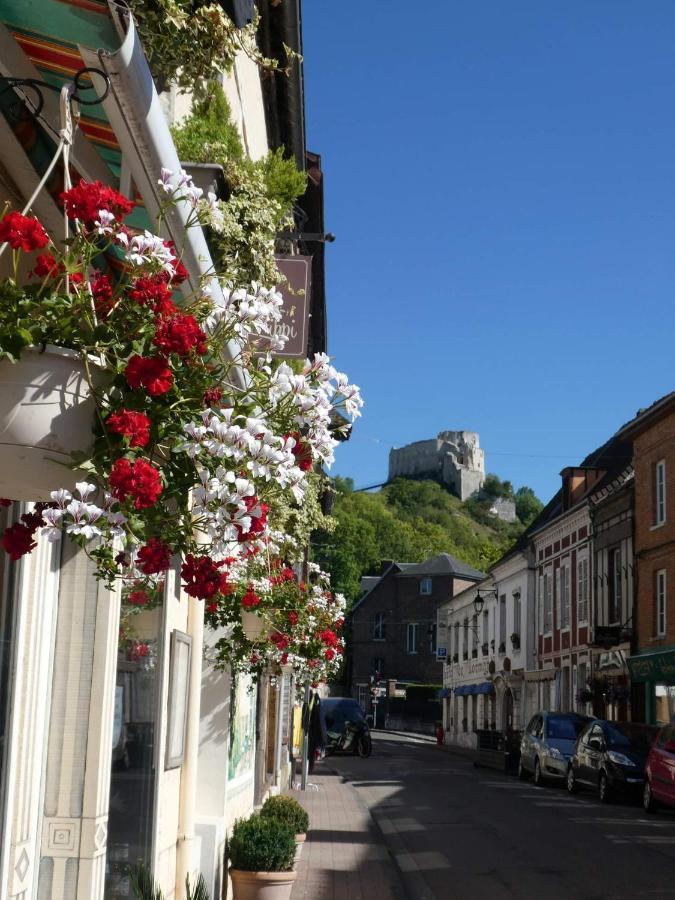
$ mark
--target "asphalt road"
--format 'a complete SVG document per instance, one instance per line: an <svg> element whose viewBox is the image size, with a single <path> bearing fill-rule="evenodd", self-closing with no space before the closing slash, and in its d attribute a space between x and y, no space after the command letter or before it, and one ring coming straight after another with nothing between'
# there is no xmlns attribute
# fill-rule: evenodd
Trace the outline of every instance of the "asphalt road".
<svg viewBox="0 0 675 900"><path fill-rule="evenodd" d="M373 756L366 761L352 756L333 756L326 762L351 782L378 824L389 852L398 866L409 900L501 900L505 898L535 898L545 900L621 900L675 898L675 811L660 811L655 815L644 814L640 805L619 801L603 806L594 794L584 792L570 797L564 787L535 786L487 769L475 769L471 760L420 738L380 733L374 734Z"/></svg>

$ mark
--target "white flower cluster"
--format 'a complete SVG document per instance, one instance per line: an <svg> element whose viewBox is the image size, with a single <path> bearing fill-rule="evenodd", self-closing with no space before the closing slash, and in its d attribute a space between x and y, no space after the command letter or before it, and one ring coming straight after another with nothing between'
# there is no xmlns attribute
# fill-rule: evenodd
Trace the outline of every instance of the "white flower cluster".
<svg viewBox="0 0 675 900"><path fill-rule="evenodd" d="M223 288L224 303L214 306L211 316L206 320L206 327L211 330L220 325L232 329L243 344L256 339L264 338L264 350L280 351L285 345L287 337L275 328L282 318L282 296L277 290L265 288L254 283L250 289L240 288Z"/></svg>
<svg viewBox="0 0 675 900"><path fill-rule="evenodd" d="M210 555L214 558L220 558L235 554L240 537L250 534L255 520L263 517L263 507L257 502L255 485L249 479L237 476L234 472L219 466L213 472L205 468L198 468L200 483L193 491L193 513L197 520L199 529L209 535L211 542ZM264 537L264 532L254 532L258 538Z"/></svg>
<svg viewBox="0 0 675 900"><path fill-rule="evenodd" d="M147 266L164 271L170 274L173 273L176 258L171 248L166 245L162 238L145 229L143 235L138 234L131 237L124 231L119 232L116 239L124 248L126 261L135 267L139 268Z"/></svg>
<svg viewBox="0 0 675 900"><path fill-rule="evenodd" d="M103 535L104 531L111 539L124 536L125 532L122 526L126 523L126 518L122 513L111 510L117 501L109 495L105 494L105 506L101 508L89 501L89 497L96 491L96 486L86 482L78 482L75 487L80 496L78 501L69 491L62 489L51 492L50 497L56 505L43 510L42 517L47 524L42 532L51 542L59 538L64 527L66 533L82 537L87 541Z"/></svg>
<svg viewBox="0 0 675 900"><path fill-rule="evenodd" d="M188 440L176 448L196 460L202 461L207 470L216 462L226 460L234 464L238 470L247 470L251 477L269 482L273 481L283 489L289 489L298 503L305 497L306 475L297 465L293 452L296 442L292 436L279 437L272 432L263 419L236 415L233 409L221 409L218 415L210 409L203 412L203 424L190 423L184 427Z"/></svg>
<svg viewBox="0 0 675 900"><path fill-rule="evenodd" d="M212 192L208 192L206 198L202 189L195 185L191 176L185 170L180 169L174 184L174 173L170 169L162 167L158 186L174 201L182 199L186 200L197 214L201 225L207 224L218 230L223 228L224 220L216 195Z"/></svg>

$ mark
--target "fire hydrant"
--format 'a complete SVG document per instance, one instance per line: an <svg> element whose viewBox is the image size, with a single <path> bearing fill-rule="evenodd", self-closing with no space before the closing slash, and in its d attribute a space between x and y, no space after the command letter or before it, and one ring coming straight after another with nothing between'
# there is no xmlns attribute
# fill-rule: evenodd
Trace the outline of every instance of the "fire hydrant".
<svg viewBox="0 0 675 900"><path fill-rule="evenodd" d="M436 741L437 745L443 745L445 741L445 735L442 724L438 724L435 731Z"/></svg>

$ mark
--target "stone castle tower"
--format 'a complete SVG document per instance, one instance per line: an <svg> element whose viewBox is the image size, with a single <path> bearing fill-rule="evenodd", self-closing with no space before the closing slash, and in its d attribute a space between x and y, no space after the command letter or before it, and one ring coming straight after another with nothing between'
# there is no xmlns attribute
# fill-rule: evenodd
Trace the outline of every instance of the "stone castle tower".
<svg viewBox="0 0 675 900"><path fill-rule="evenodd" d="M467 431L441 431L435 439L420 441L389 451L389 480L397 477L426 476L439 479L446 485L463 501L479 492L483 485L485 477L484 458L484 451L480 449L478 433Z"/></svg>

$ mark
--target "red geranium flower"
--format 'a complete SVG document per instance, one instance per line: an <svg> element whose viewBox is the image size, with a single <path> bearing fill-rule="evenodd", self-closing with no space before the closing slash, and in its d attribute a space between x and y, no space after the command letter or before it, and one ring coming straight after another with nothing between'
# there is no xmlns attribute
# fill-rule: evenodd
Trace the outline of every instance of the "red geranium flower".
<svg viewBox="0 0 675 900"><path fill-rule="evenodd" d="M143 357L136 354L129 359L125 371L125 376L128 383L133 389L144 387L151 396L159 396L170 390L173 382L173 376L163 357Z"/></svg>
<svg viewBox="0 0 675 900"><path fill-rule="evenodd" d="M13 501L10 499L4 498L0 498L0 507L8 507L12 505Z"/></svg>
<svg viewBox="0 0 675 900"><path fill-rule="evenodd" d="M210 407L218 405L221 400L223 391L219 388L211 388L206 390L203 396L203 403L205 407Z"/></svg>
<svg viewBox="0 0 675 900"><path fill-rule="evenodd" d="M248 510L251 514L251 523L248 531L244 533L243 528L235 523L235 527L238 533L238 541L243 542L251 540L258 534L264 531L268 509L267 504L259 503L257 496L246 496L242 498ZM255 515L256 508L259 508L259 514Z"/></svg>
<svg viewBox="0 0 675 900"><path fill-rule="evenodd" d="M101 319L105 319L109 313L113 302L113 287L110 277L105 273L95 270L90 279L90 287L94 300L96 313Z"/></svg>
<svg viewBox="0 0 675 900"><path fill-rule="evenodd" d="M299 619L298 613L293 611L291 611L288 615L289 622L293 626L297 625L297 623Z"/></svg>
<svg viewBox="0 0 675 900"><path fill-rule="evenodd" d="M338 642L338 638L335 632L331 630L327 629L318 634L319 639L328 647L335 647Z"/></svg>
<svg viewBox="0 0 675 900"><path fill-rule="evenodd" d="M150 597L148 595L145 591L141 589L137 589L129 594L127 598L128 602L132 604L132 605L143 606L147 605L150 601Z"/></svg>
<svg viewBox="0 0 675 900"><path fill-rule="evenodd" d="M302 471L307 471L311 469L313 464L313 457L311 447L309 443L302 441L299 431L289 432L285 437L294 439L295 443L291 451L295 458L296 464Z"/></svg>
<svg viewBox="0 0 675 900"><path fill-rule="evenodd" d="M112 494L121 502L130 497L134 499L134 508L139 509L147 508L154 505L163 490L159 471L144 460L138 459L133 462L125 458L115 461L109 479Z"/></svg>
<svg viewBox="0 0 675 900"><path fill-rule="evenodd" d="M64 271L63 264L58 262L52 254L38 254L36 264L33 270L33 274L39 277L46 278L53 278Z"/></svg>
<svg viewBox="0 0 675 900"><path fill-rule="evenodd" d="M270 636L270 641L275 644L278 650L283 650L289 646L290 642L288 637L282 633L277 631L278 632L273 632Z"/></svg>
<svg viewBox="0 0 675 900"><path fill-rule="evenodd" d="M150 437L150 420L145 414L124 409L122 409L117 412L110 415L106 421L106 426L111 432L125 436L130 438L129 447L142 447L147 445Z"/></svg>
<svg viewBox="0 0 675 900"><path fill-rule="evenodd" d="M8 242L13 249L19 249L28 252L45 247L49 242L49 238L41 223L34 217L27 217L16 211L11 211L0 222L0 242Z"/></svg>
<svg viewBox="0 0 675 900"><path fill-rule="evenodd" d="M143 573L150 575L166 571L169 567L172 553L171 548L160 539L153 537L148 540L147 544L138 551L137 558L138 566Z"/></svg>
<svg viewBox="0 0 675 900"><path fill-rule="evenodd" d="M193 349L199 354L205 354L207 350L206 336L192 315L179 313L168 318L159 318L156 323L156 330L153 342L164 354L176 353L181 356L187 356Z"/></svg>
<svg viewBox="0 0 675 900"><path fill-rule="evenodd" d="M181 574L184 581L185 590L188 595L200 599L210 599L219 593L227 592L229 588L227 581L227 574L219 570L225 562L216 563L206 556L196 557L191 554L188 554L181 568Z"/></svg>
<svg viewBox="0 0 675 900"><path fill-rule="evenodd" d="M331 661L335 656L335 651L330 648L325 651L324 656L324 657L327 661Z"/></svg>
<svg viewBox="0 0 675 900"><path fill-rule="evenodd" d="M158 315L165 316L172 315L177 309L171 298L172 294L167 282L167 277L165 273L139 277L131 286L128 293L130 299L143 306L148 306Z"/></svg>
<svg viewBox="0 0 675 900"><path fill-rule="evenodd" d="M248 609L258 607L261 602L261 598L254 592L253 588L250 584L241 601L242 606Z"/></svg>
<svg viewBox="0 0 675 900"><path fill-rule="evenodd" d="M60 197L69 219L78 219L89 226L98 219L100 210L105 210L121 218L129 214L134 207L134 203L113 189L99 181L88 183L82 179L78 185L61 194Z"/></svg>
<svg viewBox="0 0 675 900"><path fill-rule="evenodd" d="M34 530L21 523L16 523L4 530L1 542L3 548L12 560L18 560L24 555L32 551L37 545L33 538Z"/></svg>

